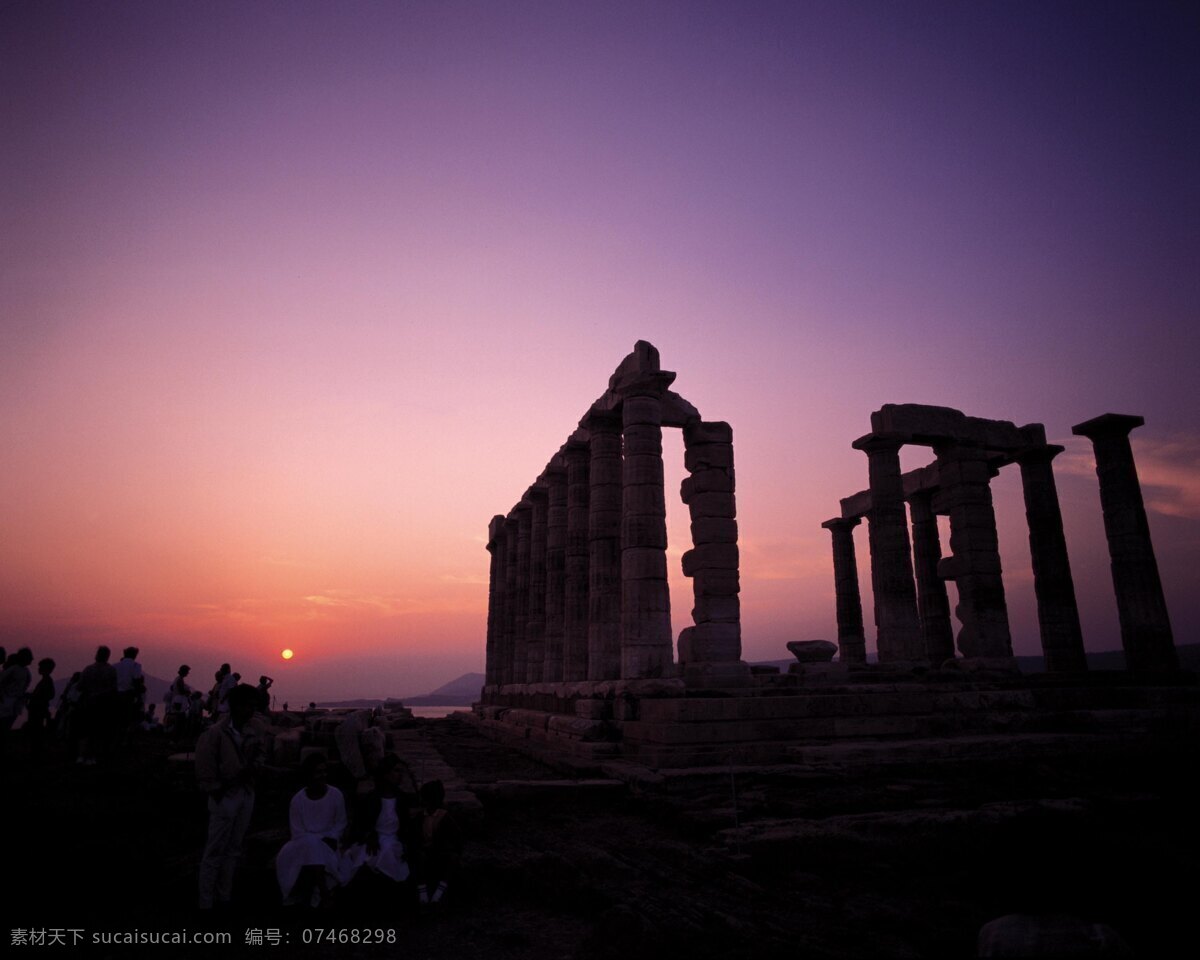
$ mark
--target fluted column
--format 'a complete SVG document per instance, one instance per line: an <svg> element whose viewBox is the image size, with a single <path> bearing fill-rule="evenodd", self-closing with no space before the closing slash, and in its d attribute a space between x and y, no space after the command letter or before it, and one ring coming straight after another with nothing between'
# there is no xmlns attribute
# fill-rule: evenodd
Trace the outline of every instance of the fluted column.
<svg viewBox="0 0 1200 960"><path fill-rule="evenodd" d="M673 664L669 593L667 584L665 502L661 437L661 400L658 395L641 394L636 387L622 402L623 450L621 544L621 677L626 678L654 678L669 675Z"/></svg>
<svg viewBox="0 0 1200 960"><path fill-rule="evenodd" d="M514 510L517 523L517 550L512 668L512 684L526 684L528 667L527 646L530 587L532 502L524 499Z"/></svg>
<svg viewBox="0 0 1200 960"><path fill-rule="evenodd" d="M1077 603L1066 544L1060 507L1051 461L1065 448L1055 445L1040 445L1019 453L1016 458L1020 468L1028 528L1034 585L1043 653L1047 672L1087 670Z"/></svg>
<svg viewBox="0 0 1200 960"><path fill-rule="evenodd" d="M726 422L693 421L684 426L685 466L690 475L681 483L681 496L691 515L692 548L682 555L683 573L693 579L694 603L692 614L694 626L682 630L679 639L679 658L687 686L718 686L743 685L749 681L749 667L741 659L739 554L737 536L732 430Z"/></svg>
<svg viewBox="0 0 1200 960"><path fill-rule="evenodd" d="M548 498L545 486L540 482L527 491L526 497L531 503L528 615L525 637L526 641L526 666L525 683L538 683L543 679L546 590L546 557Z"/></svg>
<svg viewBox="0 0 1200 960"><path fill-rule="evenodd" d="M519 524L515 508L507 517L504 524L504 590L504 616L498 680L501 685L515 683L516 639L518 635L518 555Z"/></svg>
<svg viewBox="0 0 1200 960"><path fill-rule="evenodd" d="M589 480L588 653L587 680L616 680L621 674L621 608L622 596L621 563L622 455L620 419L595 412L587 416L583 424L589 433Z"/></svg>
<svg viewBox="0 0 1200 960"><path fill-rule="evenodd" d="M563 681L587 680L588 676L588 633L589 499L589 446L582 437L573 435L565 447L567 491L567 516L565 558Z"/></svg>
<svg viewBox="0 0 1200 960"><path fill-rule="evenodd" d="M984 449L949 444L935 448L942 497L949 516L951 556L940 562L939 571L944 579L954 579L960 597L956 612L962 625L958 637L958 647L964 657L995 659L1012 658L1012 647L990 484L992 473Z"/></svg>
<svg viewBox="0 0 1200 960"><path fill-rule="evenodd" d="M1178 668L1178 660L1129 437L1131 430L1144 424L1144 418L1130 415L1106 414L1072 427L1073 434L1086 436L1093 442L1105 527L1111 559L1111 566L1127 666L1130 670L1172 670Z"/></svg>
<svg viewBox="0 0 1200 960"><path fill-rule="evenodd" d="M561 457L556 457L547 468L545 475L548 493L546 544L546 564L544 664L542 674L542 681L557 682L563 679L565 597L565 558L567 531L567 474Z"/></svg>
<svg viewBox="0 0 1200 960"><path fill-rule="evenodd" d="M871 507L868 517L870 554L878 653L880 662L924 660L913 574L899 457L902 441L886 435L870 434L854 442L853 448L863 450L868 455Z"/></svg>
<svg viewBox="0 0 1200 960"><path fill-rule="evenodd" d="M938 564L941 559L941 552L938 525L932 506L930 492L921 491L910 496L908 500L912 525L913 556L918 608L925 656L936 665L954 657L954 640L948 596L944 580L938 575Z"/></svg>
<svg viewBox="0 0 1200 960"><path fill-rule="evenodd" d="M866 663L865 638L853 530L860 522L860 518L855 517L850 519L834 518L823 523L822 527L829 530L832 535L836 612L838 632L839 660L844 663Z"/></svg>
<svg viewBox="0 0 1200 960"><path fill-rule="evenodd" d="M503 535L504 516L494 516L489 525L487 549L490 555L488 608L485 656L485 685L497 685L500 671L499 660L502 641L504 615L503 607L504 599L505 550Z"/></svg>

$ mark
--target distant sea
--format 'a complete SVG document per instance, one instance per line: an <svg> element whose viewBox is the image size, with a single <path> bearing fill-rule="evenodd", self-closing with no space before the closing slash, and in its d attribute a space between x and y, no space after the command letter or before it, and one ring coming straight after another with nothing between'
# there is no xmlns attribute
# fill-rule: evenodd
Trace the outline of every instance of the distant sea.
<svg viewBox="0 0 1200 960"><path fill-rule="evenodd" d="M471 707L460 705L433 705L429 706L414 706L410 708L415 718L441 718L457 711L462 711L469 712Z"/></svg>

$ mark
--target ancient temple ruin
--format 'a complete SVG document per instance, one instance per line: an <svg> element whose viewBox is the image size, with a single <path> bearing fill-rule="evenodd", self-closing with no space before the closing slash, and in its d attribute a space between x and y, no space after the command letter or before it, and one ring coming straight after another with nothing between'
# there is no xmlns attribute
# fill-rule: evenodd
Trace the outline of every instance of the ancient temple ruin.
<svg viewBox="0 0 1200 960"><path fill-rule="evenodd" d="M732 432L728 423L703 421L694 405L668 389L677 375L661 369L657 349L641 340L610 377L607 391L589 407L572 433L508 514L493 517L487 547L491 554L485 695L519 696L523 685L625 680L656 680L676 676L667 574L662 427L682 429L688 474L680 493L690 512L693 547L683 555L683 570L694 582L693 626L681 632L678 649L679 674L689 686L745 684L750 672L741 658L737 531L735 515Z"/></svg>
<svg viewBox="0 0 1200 960"><path fill-rule="evenodd" d="M1127 437L1142 419L1109 414L1074 427L1094 442L1129 674L1115 679L1089 675L1051 462L1063 448L1047 443L1044 427L975 418L947 408L888 404L871 416L871 433L852 444L868 456L868 488L841 501L841 515L822 524L832 532L839 657L826 641L788 643L798 659L787 669L742 661L732 431L727 423L703 420L694 405L669 389L676 374L662 370L656 348L639 341L515 506L489 523L490 578L485 683L474 712L482 730L532 750L654 768L804 760L839 742L884 739L926 752L930 739L1043 734L1116 722L1149 721L1178 704L1194 707L1197 688L1178 679L1176 656ZM1023 677L1014 658L989 483L1000 469L1017 463L1022 478L1046 673ZM692 548L683 554L683 573L693 581L693 622L673 644L667 574L662 428L682 430L687 473L679 492L691 515ZM853 531L866 518L879 662L868 664ZM905 443L930 446L936 459L924 468L902 474L898 452ZM937 516L949 517L949 552L943 557ZM952 615L945 583L954 581L959 601ZM1168 679L1138 679L1148 671Z"/></svg>
<svg viewBox="0 0 1200 960"><path fill-rule="evenodd" d="M955 657L955 644L945 583L954 580L959 594L957 649L968 660L1001 668L1013 655L990 483L1003 466L1019 464L1025 504L1042 649L1048 672L1084 671L1087 666L1052 463L1063 447L1047 443L1044 426L970 417L950 408L908 404L884 406L871 415L872 432L852 444L869 458L869 488L842 500L840 516L821 524L832 533L839 645L844 662L866 663L866 650L852 528L868 519L871 574L879 661L941 664ZM1178 665L1128 436L1143 418L1108 414L1075 426L1073 432L1093 439L1126 656L1130 669L1172 669ZM898 450L906 443L932 447L936 459L928 466L901 474ZM936 516L950 518L950 556L942 557ZM905 506L911 516L911 536Z"/></svg>

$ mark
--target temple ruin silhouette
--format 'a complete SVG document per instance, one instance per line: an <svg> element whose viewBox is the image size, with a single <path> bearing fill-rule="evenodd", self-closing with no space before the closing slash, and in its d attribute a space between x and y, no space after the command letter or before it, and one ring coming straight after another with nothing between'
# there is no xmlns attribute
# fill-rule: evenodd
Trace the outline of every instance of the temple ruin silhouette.
<svg viewBox="0 0 1200 960"><path fill-rule="evenodd" d="M1070 704L1104 706L1118 684L1130 707L1152 709L1174 697L1178 663L1128 435L1143 418L1108 413L1072 428L1093 441L1127 668L1118 682L1090 683L1052 462L1063 447L1047 443L1044 425L975 418L946 407L886 404L870 417L871 432L852 443L867 456L868 488L841 500L839 515L821 524L831 532L839 660L831 643L788 644L798 658L787 672L742 660L733 438L730 424L702 419L696 407L669 388L677 375L661 368L658 349L639 340L574 430L508 513L491 518L487 548L491 555L485 684L476 711L486 729L593 758L618 757L655 767L774 760L794 755L796 743L859 737L949 736L1013 728L1038 730ZM1014 659L990 484L1001 469L1015 463L1020 469L1046 673L1022 676ZM662 428L682 430L687 474L680 491L691 517L692 546L682 557L683 573L693 581L693 622L673 644L667 574ZM878 661L868 664L853 531L867 520ZM904 474L898 454L905 444L932 448L931 464ZM937 517L949 518L949 553L943 556ZM946 582L954 581L959 599L952 616Z"/></svg>

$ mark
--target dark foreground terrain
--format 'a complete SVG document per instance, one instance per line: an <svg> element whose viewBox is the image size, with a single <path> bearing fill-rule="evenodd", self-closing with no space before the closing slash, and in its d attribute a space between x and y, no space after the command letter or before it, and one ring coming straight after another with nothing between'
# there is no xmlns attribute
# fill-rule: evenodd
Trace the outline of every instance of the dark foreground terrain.
<svg viewBox="0 0 1200 960"><path fill-rule="evenodd" d="M299 784L283 773L261 785L233 913L202 918L192 907L206 821L203 801L169 763L166 743L145 735L109 766L78 768L57 751L33 768L18 741L4 784L4 945L16 956L228 956L231 947L208 945L142 947L91 942L96 931L219 931L249 955L454 958L821 957L973 957L979 926L1005 913L1064 914L1107 924L1141 957L1168 956L1187 949L1200 856L1195 803L1197 755L1191 740L1172 731L1109 752L987 742L950 758L895 754L833 756L820 764L644 778L633 783L583 782L604 772L551 768L486 739L464 717L419 722L421 734L472 787L483 809L461 815L468 839L462 881L442 909L423 915L407 903L373 902L370 889L319 912L280 908L271 859L286 836L286 803ZM302 943L317 931L396 930L393 944ZM13 931L84 930L80 945L24 945Z"/></svg>

